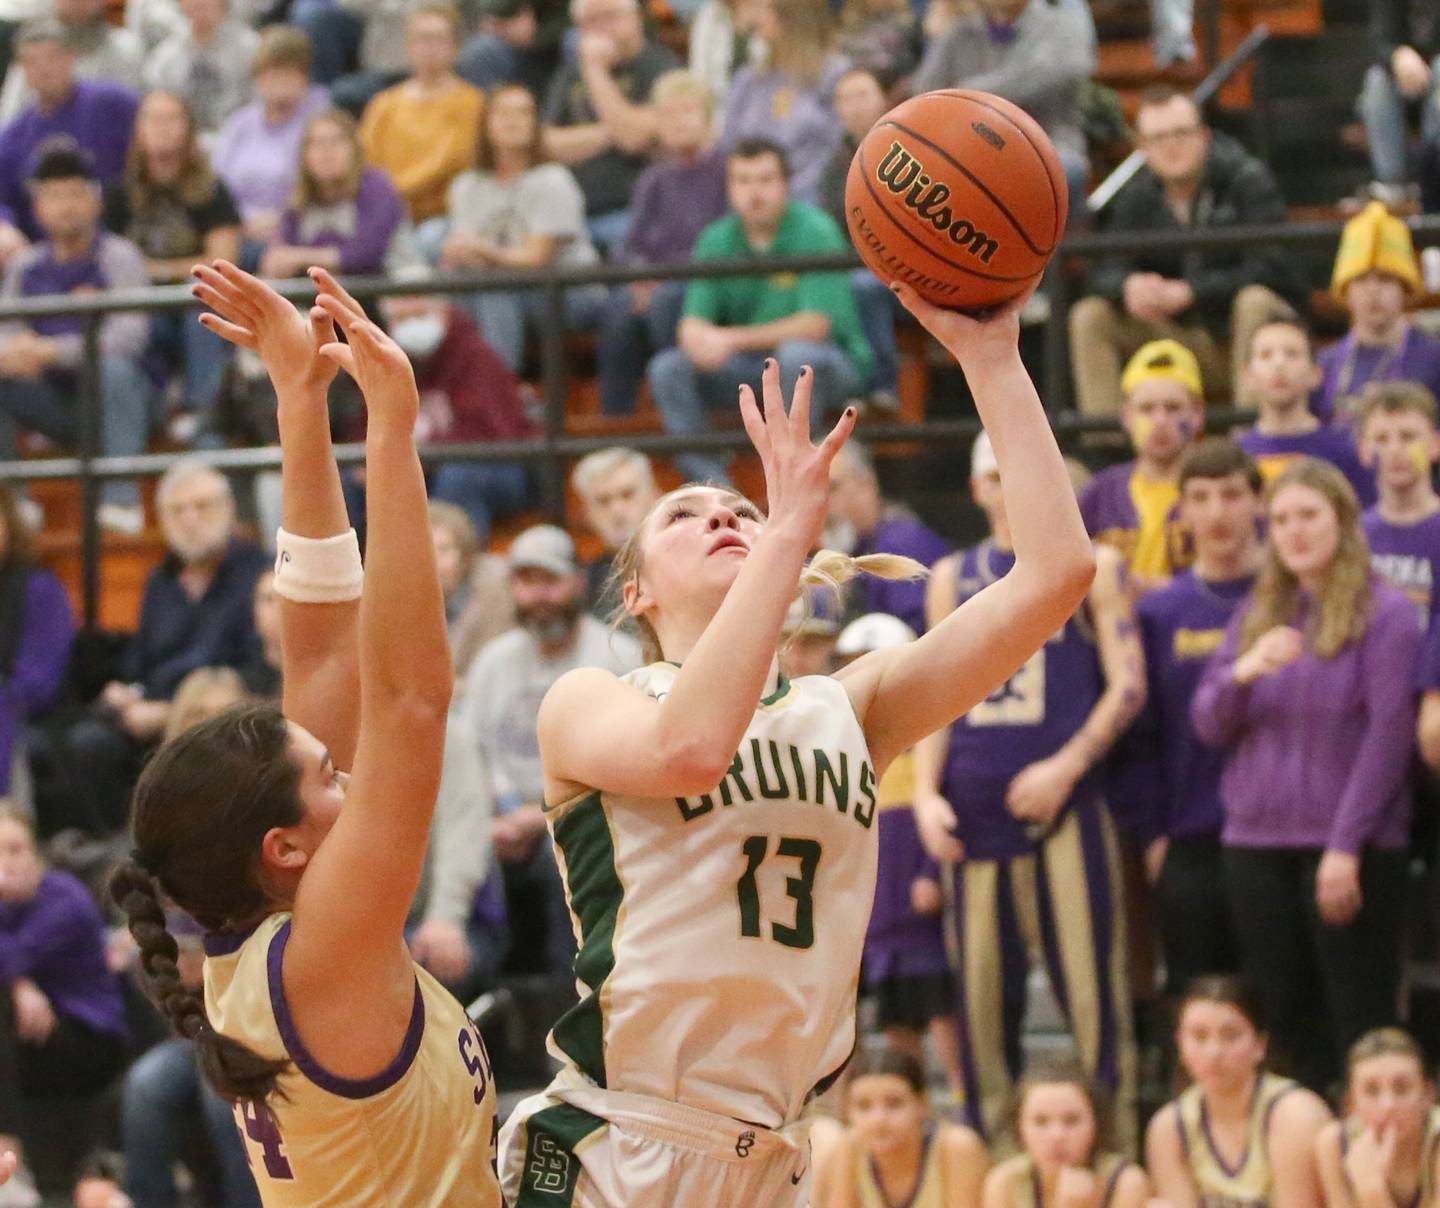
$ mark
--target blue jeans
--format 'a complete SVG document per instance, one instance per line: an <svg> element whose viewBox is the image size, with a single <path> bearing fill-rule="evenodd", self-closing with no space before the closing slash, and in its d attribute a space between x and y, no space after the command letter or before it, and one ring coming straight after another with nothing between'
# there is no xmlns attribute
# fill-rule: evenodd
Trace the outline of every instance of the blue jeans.
<svg viewBox="0 0 1440 1208"><path fill-rule="evenodd" d="M148 1051L133 1064L124 1082L121 1127L127 1172L126 1191L136 1204L151 1208L173 1208L179 1202L173 1174L184 1123L199 1112L219 1165L225 1208L260 1208L260 1201L231 1107L205 1084L198 1070L192 1042L171 1038Z"/></svg>
<svg viewBox="0 0 1440 1208"><path fill-rule="evenodd" d="M898 300L888 286L866 268L852 272L851 283L862 330L874 354L874 367L869 384L871 390L897 394L899 381L899 354L895 322L901 308Z"/></svg>
<svg viewBox="0 0 1440 1208"><path fill-rule="evenodd" d="M1375 180L1382 183L1401 184L1409 178L1406 160L1407 134L1407 103L1388 68L1375 64L1367 70L1357 108L1365 127ZM1432 84L1430 90L1419 99L1422 137L1428 142L1440 137L1440 56L1432 61Z"/></svg>
<svg viewBox="0 0 1440 1208"><path fill-rule="evenodd" d="M622 244L630 226L631 212L627 208L587 217L587 228L593 242L603 254L609 255Z"/></svg>
<svg viewBox="0 0 1440 1208"><path fill-rule="evenodd" d="M196 444L203 447L220 447L222 443L215 420L216 405L225 370L230 360L230 344L195 320L198 311L156 313L152 316L150 341L145 354L147 366L164 381L178 368L184 374L184 407L196 413L202 422Z"/></svg>
<svg viewBox="0 0 1440 1208"><path fill-rule="evenodd" d="M74 445L79 441L79 375L70 371L56 371L34 379L0 377L0 458L16 457L16 427L30 428L61 444ZM102 409L101 454L107 456L129 456L144 453L149 433L149 405L154 389L137 361L107 354L101 361L101 395ZM139 488L134 481L107 480L102 487L102 498L109 503L131 506L140 504Z"/></svg>
<svg viewBox="0 0 1440 1208"><path fill-rule="evenodd" d="M673 434L701 434L709 429L707 409L736 408L738 385L749 382L758 392L766 354L759 351L735 354L717 371L699 371L681 348L674 348L658 354L649 365L648 379L666 431ZM788 400L803 366L809 364L816 374L812 395L812 423L817 427L824 423L825 413L837 409L860 391L862 384L848 355L833 343L796 340L780 344L771 354L779 363L782 389ZM724 462L709 453L675 455L674 462L688 481L729 482Z"/></svg>
<svg viewBox="0 0 1440 1208"><path fill-rule="evenodd" d="M357 68L365 25L363 19L341 7L332 0L297 0L289 13L289 23L305 31L310 39L312 51L311 78L316 83L328 85Z"/></svg>
<svg viewBox="0 0 1440 1208"><path fill-rule="evenodd" d="M527 326L545 321L547 307L544 293L538 289L512 292L493 291L475 294L464 300L486 340L513 372L519 373L523 364ZM584 330L596 325L606 294L603 286L576 287L565 292L565 322L567 326Z"/></svg>
<svg viewBox="0 0 1440 1208"><path fill-rule="evenodd" d="M597 363L602 412L608 417L634 414L637 394L644 379L648 361L655 352L672 347L683 308L685 281L671 280L659 284L648 308L638 312L633 309L629 287L622 284L611 291L600 316Z"/></svg>

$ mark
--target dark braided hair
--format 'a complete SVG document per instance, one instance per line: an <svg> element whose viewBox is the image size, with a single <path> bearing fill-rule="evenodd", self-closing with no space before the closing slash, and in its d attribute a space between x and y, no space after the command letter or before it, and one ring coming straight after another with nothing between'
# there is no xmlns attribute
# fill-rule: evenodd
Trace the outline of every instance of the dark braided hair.
<svg viewBox="0 0 1440 1208"><path fill-rule="evenodd" d="M300 767L289 751L289 728L282 714L272 706L244 705L191 728L160 748L143 772L133 797L132 822L135 850L114 874L109 888L137 944L147 993L180 1035L194 1041L202 1071L219 1095L228 1100L264 1102L276 1089L276 1079L290 1063L265 1059L249 1048L216 1032L210 1025L202 994L182 984L177 964L178 944L166 925L162 892L211 932L237 932L265 917L269 901L259 879L261 844L269 829L296 825L305 815L299 793Z"/></svg>

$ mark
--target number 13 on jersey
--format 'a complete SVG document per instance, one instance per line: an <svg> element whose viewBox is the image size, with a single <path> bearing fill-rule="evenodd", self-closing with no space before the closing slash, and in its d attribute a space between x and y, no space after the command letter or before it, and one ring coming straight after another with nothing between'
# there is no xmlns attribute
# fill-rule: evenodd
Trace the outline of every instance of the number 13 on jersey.
<svg viewBox="0 0 1440 1208"><path fill-rule="evenodd" d="M796 949L810 949L814 943L814 884L822 851L820 843L812 838L782 837L773 845L774 858L795 861L794 875L788 876L785 882L787 895L794 901L793 925L773 920L769 924L770 938L784 946ZM771 837L755 834L744 841L741 848L746 864L737 886L741 936L749 938L762 938L762 907L757 874L771 852Z"/></svg>

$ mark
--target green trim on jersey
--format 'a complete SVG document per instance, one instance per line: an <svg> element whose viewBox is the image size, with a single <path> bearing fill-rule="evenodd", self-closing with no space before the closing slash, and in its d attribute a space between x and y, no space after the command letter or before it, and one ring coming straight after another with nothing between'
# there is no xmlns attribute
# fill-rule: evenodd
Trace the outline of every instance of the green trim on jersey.
<svg viewBox="0 0 1440 1208"><path fill-rule="evenodd" d="M782 672L778 674L776 690L772 693L762 698L759 703L760 707L772 705L784 697L791 689L791 682ZM679 661L671 660L659 660L665 664L679 669L683 666Z"/></svg>
<svg viewBox="0 0 1440 1208"><path fill-rule="evenodd" d="M560 1208L573 1203L582 1166L577 1151L587 1137L608 1126L605 1120L568 1104L558 1104L541 1110L525 1122L526 1137L519 1195L512 1208Z"/></svg>
<svg viewBox="0 0 1440 1208"><path fill-rule="evenodd" d="M605 1087L603 1010L600 991L615 965L613 941L624 890L617 871L614 845L601 795L597 790L571 807L554 823L554 840L563 857L572 913L579 922L581 940L574 970L591 992L563 1014L552 1031L557 1046L598 1086Z"/></svg>

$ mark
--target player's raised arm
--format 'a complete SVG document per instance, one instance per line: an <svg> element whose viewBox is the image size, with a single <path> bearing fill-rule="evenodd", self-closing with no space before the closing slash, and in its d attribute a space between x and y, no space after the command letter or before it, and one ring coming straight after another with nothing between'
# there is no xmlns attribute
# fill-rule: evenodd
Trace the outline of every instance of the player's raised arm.
<svg viewBox="0 0 1440 1208"><path fill-rule="evenodd" d="M814 370L803 371L786 413L776 361L769 359L763 377L763 416L748 385L739 388L742 417L765 470L769 520L735 496L727 505L712 491L698 491L689 499L682 494L653 514L638 537L658 560L665 558L665 528L701 526L709 534L696 539L741 541L749 551L717 609L697 637L679 617L665 644L665 656L683 664L670 693L659 702L602 670L569 672L548 692L539 714L539 734L548 790L554 801L580 785L645 796L667 797L708 791L726 772L772 673L783 617L796 592L802 566L819 538L827 505L829 464L854 427L855 413L850 408L818 447L810 439L810 397ZM627 607L636 613L647 608L647 576L653 568L623 585ZM691 613L707 607L697 583Z"/></svg>
<svg viewBox="0 0 1440 1208"><path fill-rule="evenodd" d="M397 970L407 996L413 982L400 936L419 880L440 777L446 720L453 682L442 595L430 532L424 479L413 436L419 398L408 358L328 273L315 269L319 301L349 343L328 343L321 352L344 366L360 385L367 407L367 563L359 626L360 735L344 807L301 883L295 906L295 925L286 963L286 980L315 988L314 977L333 995L337 979L351 981L357 990L391 984L386 978ZM344 962L334 962L336 951L349 954Z"/></svg>
<svg viewBox="0 0 1440 1208"><path fill-rule="evenodd" d="M1028 293L983 322L926 303L904 284L895 285L898 297L961 364L996 454L1017 562L1009 574L968 601L913 644L869 654L840 673L862 719L876 768L968 710L1014 673L1068 618L1085 597L1094 576L1094 555L1077 506L1073 487L1043 407L1018 351L1019 314Z"/></svg>
<svg viewBox="0 0 1440 1208"><path fill-rule="evenodd" d="M259 354L276 388L278 429L282 451L282 532L306 542L325 542L340 566L353 540L332 448L327 393L337 369L333 361L319 355L319 348L336 339L331 318L317 307L303 314L263 282L225 260L211 266L197 266L194 294L215 312L201 315L201 324L227 340ZM281 595L283 710L325 744L338 768L352 767L359 724L358 598L321 600L324 595L358 594L359 582L328 591L319 583L307 601Z"/></svg>

